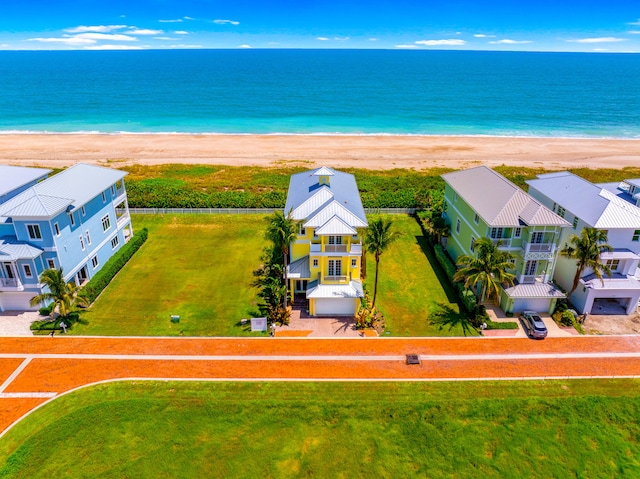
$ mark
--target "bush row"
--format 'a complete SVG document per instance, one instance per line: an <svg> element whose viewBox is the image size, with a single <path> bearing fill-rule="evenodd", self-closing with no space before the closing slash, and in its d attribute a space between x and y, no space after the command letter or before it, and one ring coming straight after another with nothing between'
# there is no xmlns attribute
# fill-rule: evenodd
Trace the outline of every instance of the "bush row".
<svg viewBox="0 0 640 479"><path fill-rule="evenodd" d="M507 330L518 329L518 324L515 322L494 322L490 320L484 322L486 322L487 328L485 329L492 330Z"/></svg>
<svg viewBox="0 0 640 479"><path fill-rule="evenodd" d="M117 252L105 264L87 284L83 289L86 293L90 303L92 303L109 283L147 239L148 233L148 229L144 228L138 232Z"/></svg>
<svg viewBox="0 0 640 479"><path fill-rule="evenodd" d="M456 291L462 305L469 314L473 313L477 305L477 300L473 292L467 288L464 287L463 283L454 281L454 276L456 272L456 267L444 250L440 244L435 244L434 249L435 255L438 261L443 268Z"/></svg>

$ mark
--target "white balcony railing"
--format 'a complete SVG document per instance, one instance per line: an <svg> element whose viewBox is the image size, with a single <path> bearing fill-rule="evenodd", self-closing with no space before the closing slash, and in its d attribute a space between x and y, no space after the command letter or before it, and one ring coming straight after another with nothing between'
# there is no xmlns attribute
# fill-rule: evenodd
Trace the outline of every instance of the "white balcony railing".
<svg viewBox="0 0 640 479"><path fill-rule="evenodd" d="M524 240L521 247L525 253L532 252L539 252L550 253L554 251L555 247L555 243L530 243Z"/></svg>
<svg viewBox="0 0 640 479"><path fill-rule="evenodd" d="M523 284L534 284L538 282L540 283L544 282L545 278L544 275L521 275L518 279L518 283Z"/></svg>
<svg viewBox="0 0 640 479"><path fill-rule="evenodd" d="M325 276L323 277L323 281L324 283L333 282L337 282L342 283L347 282L348 278L347 276L337 276L333 275L335 276Z"/></svg>
<svg viewBox="0 0 640 479"><path fill-rule="evenodd" d="M345 244L346 245L338 244L340 245L332 244L328 244L323 248L325 248L325 252L336 253L346 253L347 251L347 247L349 247Z"/></svg>
<svg viewBox="0 0 640 479"><path fill-rule="evenodd" d="M0 278L0 288L23 289L23 286L21 282L18 278Z"/></svg>
<svg viewBox="0 0 640 479"><path fill-rule="evenodd" d="M509 248L511 245L511 238L492 238L492 242L497 246L500 248Z"/></svg>
<svg viewBox="0 0 640 479"><path fill-rule="evenodd" d="M310 253L348 253L354 255L358 255L362 253L362 245L359 243L353 243L349 245L324 245L324 251L322 245L323 244L313 243L310 246Z"/></svg>

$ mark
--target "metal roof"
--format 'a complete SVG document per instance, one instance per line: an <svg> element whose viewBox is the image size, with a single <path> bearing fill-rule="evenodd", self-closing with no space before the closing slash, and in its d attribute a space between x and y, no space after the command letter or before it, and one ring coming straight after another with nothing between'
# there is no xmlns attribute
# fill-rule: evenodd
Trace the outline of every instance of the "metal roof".
<svg viewBox="0 0 640 479"><path fill-rule="evenodd" d="M352 227L367 227L366 218L355 179L353 175L342 172L326 167L316 169L292 175L290 182L285 209L285 214L295 211L314 196L319 191L325 189L333 195L329 197L326 193L322 193L326 198L324 203L320 203L321 196L317 197L299 211L300 216L303 210L311 210L314 205L318 204L316 209L308 213L305 218L300 217L299 219L307 219L313 216L317 216L323 209L337 203L343 207L350 215L342 214L338 215ZM331 176L329 184L320 185L318 176ZM335 212L324 219L328 221L335 213ZM352 224L351 218L356 218Z"/></svg>
<svg viewBox="0 0 640 479"><path fill-rule="evenodd" d="M326 222L315 231L317 236L321 236L334 235L338 236L347 235L357 235L357 230L349 225L337 215L335 215Z"/></svg>
<svg viewBox="0 0 640 479"><path fill-rule="evenodd" d="M52 170L48 169L12 166L6 165L0 165L0 197L9 193L27 184L38 180L47 176Z"/></svg>
<svg viewBox="0 0 640 479"><path fill-rule="evenodd" d="M501 175L486 166L480 166L474 168L445 174L441 176L459 196L491 227L516 227L524 225L531 226L571 226L568 222L554 213Z"/></svg>
<svg viewBox="0 0 640 479"><path fill-rule="evenodd" d="M43 250L23 241L18 241L15 236L5 236L0 238L0 261L15 261L19 259L32 259L38 257L43 253Z"/></svg>
<svg viewBox="0 0 640 479"><path fill-rule="evenodd" d="M0 205L0 216L15 217L29 216L34 217L50 217L67 208L74 210L79 208L124 177L127 173L117 170L79 163L35 185Z"/></svg>
<svg viewBox="0 0 640 479"><path fill-rule="evenodd" d="M582 278L582 280L585 284L586 287L594 289L622 289L626 290L633 289L640 289L640 283L638 280L631 276L622 275L618 273L614 273L610 278L603 274L602 280L594 274L591 274Z"/></svg>
<svg viewBox="0 0 640 479"><path fill-rule="evenodd" d="M305 256L288 265L287 270L287 278L294 278L292 279L301 278L310 278L309 256Z"/></svg>
<svg viewBox="0 0 640 479"><path fill-rule="evenodd" d="M315 211L317 210L328 201L334 197L328 186L324 186L319 189L310 197L300 205L296 209L292 211L292 218L296 220L304 220ZM288 213L288 209L284 211Z"/></svg>
<svg viewBox="0 0 640 479"><path fill-rule="evenodd" d="M538 175L538 179L526 181L534 195L538 192L557 204L592 227L605 229L620 228L629 228L640 229L640 208L614 194L607 188L593 184L569 172L562 172L553 174Z"/></svg>
<svg viewBox="0 0 640 479"><path fill-rule="evenodd" d="M349 225L356 228L361 227L367 227L367 222L362 220L351 212L344 206L336 201L332 201L327 205L322 207L317 214L304 223L304 227L315 228L319 227L323 225L335 216L337 216Z"/></svg>
<svg viewBox="0 0 640 479"><path fill-rule="evenodd" d="M563 293L551 283L535 283L533 284L520 284L504 289L505 293L512 298L564 298L567 296Z"/></svg>
<svg viewBox="0 0 640 479"><path fill-rule="evenodd" d="M621 248L619 249L617 248L610 252L606 251L601 253L599 257L603 260L614 259L640 259L639 255L626 248Z"/></svg>
<svg viewBox="0 0 640 479"><path fill-rule="evenodd" d="M349 284L338 285L318 284L316 282L310 283L306 295L307 299L331 298L335 299L348 298L360 298L365 297L361 283L351 280Z"/></svg>

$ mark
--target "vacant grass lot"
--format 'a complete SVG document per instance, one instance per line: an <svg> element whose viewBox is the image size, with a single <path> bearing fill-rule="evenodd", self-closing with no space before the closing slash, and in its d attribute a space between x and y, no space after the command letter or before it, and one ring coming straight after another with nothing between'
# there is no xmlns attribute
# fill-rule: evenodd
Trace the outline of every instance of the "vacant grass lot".
<svg viewBox="0 0 640 479"><path fill-rule="evenodd" d="M640 477L640 382L636 380L579 380L567 381L433 383L212 383L143 382L103 384L65 395L32 414L0 440L0 478L48 478L69 477L104 478L138 477L223 478L273 477L364 478L380 477L479 478Z"/></svg>
<svg viewBox="0 0 640 479"><path fill-rule="evenodd" d="M258 267L264 243L264 215L139 215L133 217L134 228L149 228L149 239L111 283L88 312L83 314L84 322L73 327L72 334L89 335L199 335L225 336L243 334L247 328L238 324L241 319L258 315L256 289L250 286L253 280L252 271ZM171 323L170 315L181 315L180 323Z"/></svg>
<svg viewBox="0 0 640 479"><path fill-rule="evenodd" d="M383 218L393 220L393 229L402 235L380 256L380 266L377 305L384 314L388 333L397 336L449 336L478 335L474 328L465 329L468 323L464 316L460 315L455 293L449 285L446 276L442 273L435 257L429 252L426 241L416 220L408 215L387 215ZM368 254L366 287L372 298L375 278L375 261L373 255ZM434 323L429 319L431 313L443 304L449 311L445 321Z"/></svg>

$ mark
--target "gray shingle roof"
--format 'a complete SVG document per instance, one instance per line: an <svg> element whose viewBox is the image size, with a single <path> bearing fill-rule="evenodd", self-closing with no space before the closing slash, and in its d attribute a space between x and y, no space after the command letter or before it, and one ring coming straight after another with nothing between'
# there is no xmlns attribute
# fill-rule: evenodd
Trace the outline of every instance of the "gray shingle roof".
<svg viewBox="0 0 640 479"><path fill-rule="evenodd" d="M79 208L124 177L127 173L117 170L79 163L28 189L0 205L0 216L13 217L29 216L34 217L50 217L68 208L72 210Z"/></svg>
<svg viewBox="0 0 640 479"><path fill-rule="evenodd" d="M441 175L444 179L466 203L470 205L487 224L492 227L516 227L524 225L537 226L571 226L568 222L554 213L501 175L486 166L481 166L474 168Z"/></svg>
<svg viewBox="0 0 640 479"><path fill-rule="evenodd" d="M4 165L0 165L0 197L31 182L32 182L44 177L52 171L48 169L23 167Z"/></svg>
<svg viewBox="0 0 640 479"><path fill-rule="evenodd" d="M582 220L591 227L606 229L613 228L640 228L640 208L619 197L606 188L591 183L569 172L556 173L540 175L536 179L525 182L531 187L535 189Z"/></svg>

